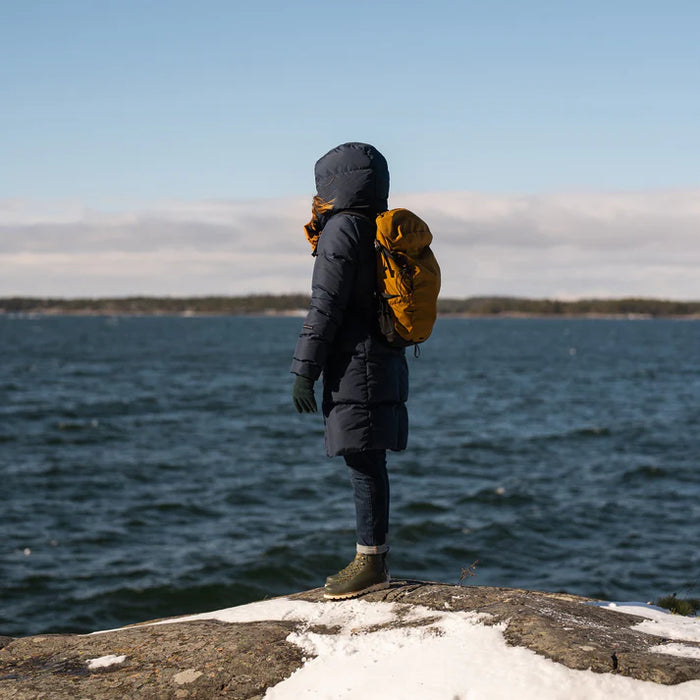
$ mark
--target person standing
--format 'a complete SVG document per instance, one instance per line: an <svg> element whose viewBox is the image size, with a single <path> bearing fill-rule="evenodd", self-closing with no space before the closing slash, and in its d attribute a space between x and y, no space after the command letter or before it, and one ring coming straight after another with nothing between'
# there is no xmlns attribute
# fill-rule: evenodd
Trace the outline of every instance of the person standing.
<svg viewBox="0 0 700 700"><path fill-rule="evenodd" d="M324 597L332 599L347 598L388 587L390 581L387 564L390 490L386 462L387 450L399 451L407 448L408 416L405 404L408 397L408 369L403 348L390 347L376 331L375 297L377 269L374 244L376 216L388 209L389 173L385 158L373 145L353 142L340 145L321 157L315 165L316 194L313 200L312 219L304 228L314 255L311 302L294 351L291 372L296 375L292 391L294 406L299 413L315 413L317 409L313 385L323 374L323 413L327 456L342 456L350 471L356 514L356 556L348 566L325 580Z"/></svg>

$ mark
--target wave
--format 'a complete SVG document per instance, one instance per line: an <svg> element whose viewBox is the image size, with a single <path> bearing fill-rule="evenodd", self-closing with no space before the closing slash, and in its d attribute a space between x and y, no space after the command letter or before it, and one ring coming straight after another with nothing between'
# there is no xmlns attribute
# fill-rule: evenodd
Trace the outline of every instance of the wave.
<svg viewBox="0 0 700 700"><path fill-rule="evenodd" d="M639 465L622 473L621 479L622 482L629 482L648 479L663 479L671 476L668 470L655 465Z"/></svg>
<svg viewBox="0 0 700 700"><path fill-rule="evenodd" d="M474 504L493 505L501 507L508 507L533 504L535 500L534 496L527 493L513 491L501 486L497 486L481 489L474 493L463 496L458 499L457 503L462 505L469 504Z"/></svg>

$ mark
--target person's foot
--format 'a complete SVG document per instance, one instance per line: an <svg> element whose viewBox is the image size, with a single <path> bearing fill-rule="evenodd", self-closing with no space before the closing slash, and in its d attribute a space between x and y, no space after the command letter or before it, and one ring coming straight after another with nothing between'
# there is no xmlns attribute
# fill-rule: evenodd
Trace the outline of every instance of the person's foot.
<svg viewBox="0 0 700 700"><path fill-rule="evenodd" d="M368 592L387 588L390 584L390 579L386 564L386 553L376 554L367 554L357 553L353 561L346 567L336 574L328 577L324 589L324 599L341 599L355 597Z"/></svg>

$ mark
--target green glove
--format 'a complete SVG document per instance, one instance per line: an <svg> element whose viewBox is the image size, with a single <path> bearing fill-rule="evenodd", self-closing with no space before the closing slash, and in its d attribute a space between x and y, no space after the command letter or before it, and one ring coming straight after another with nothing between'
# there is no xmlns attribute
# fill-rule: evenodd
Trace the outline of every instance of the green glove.
<svg viewBox="0 0 700 700"><path fill-rule="evenodd" d="M317 413L317 408L313 387L314 385L314 380L300 375L297 375L293 385L292 394L294 405L298 413Z"/></svg>

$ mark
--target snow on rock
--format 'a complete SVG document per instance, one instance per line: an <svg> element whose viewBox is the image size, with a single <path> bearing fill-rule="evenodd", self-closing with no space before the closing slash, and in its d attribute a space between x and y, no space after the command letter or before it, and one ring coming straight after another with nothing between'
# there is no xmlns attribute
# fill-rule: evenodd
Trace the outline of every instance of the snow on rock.
<svg viewBox="0 0 700 700"><path fill-rule="evenodd" d="M520 700L584 700L613 697L617 700L696 700L700 695L700 680L673 686L665 686L616 675L574 670L545 658L526 648L509 646L503 637L504 623L488 626L489 615L470 612L435 610L421 606L359 600L318 603L282 598L232 608L159 622L154 624L208 620L232 623L282 620L303 622L301 629L288 635L287 640L300 647L308 657L303 665L288 678L267 691L265 700L352 700L359 698L415 697L424 700L450 700L469 697L496 698L516 697ZM616 611L653 617L654 633L673 639L689 639L700 630L700 620L687 619L652 610L617 606Z"/></svg>
<svg viewBox="0 0 700 700"><path fill-rule="evenodd" d="M303 621L310 625L325 625L329 626L346 625L348 621L361 619L363 627L383 624L394 620L399 606L392 603L379 604L358 600L327 602L322 604L299 600L294 600L285 597L256 602L222 610L158 621L155 625L207 620L216 620L229 623L253 622L273 620L284 621Z"/></svg>
<svg viewBox="0 0 700 700"><path fill-rule="evenodd" d="M674 614L649 606L610 603L603 607L620 612L648 618L632 628L650 634L678 641L685 641L700 642L700 617L688 617Z"/></svg>
<svg viewBox="0 0 700 700"><path fill-rule="evenodd" d="M670 655L688 658L700 659L700 647L696 647L675 643L671 643L667 644L662 644L650 647L649 651L656 653L670 654Z"/></svg>
<svg viewBox="0 0 700 700"><path fill-rule="evenodd" d="M117 664L123 663L126 659L125 655L108 655L88 660L87 665L89 670L94 670L111 666Z"/></svg>

